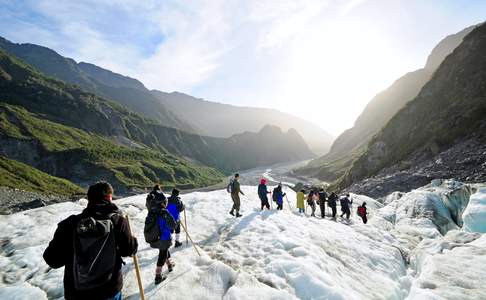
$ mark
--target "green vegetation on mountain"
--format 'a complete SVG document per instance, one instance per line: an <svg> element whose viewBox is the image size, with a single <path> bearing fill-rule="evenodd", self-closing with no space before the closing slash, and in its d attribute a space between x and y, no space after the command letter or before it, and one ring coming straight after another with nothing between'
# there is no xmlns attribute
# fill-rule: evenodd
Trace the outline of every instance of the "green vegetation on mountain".
<svg viewBox="0 0 486 300"><path fill-rule="evenodd" d="M13 188L20 188L24 190L35 192L49 193L68 196L79 193L84 193L84 190L80 187L64 179L52 176L36 169L26 164L13 160L12 160L0 155L0 186L3 186Z"/></svg>
<svg viewBox="0 0 486 300"><path fill-rule="evenodd" d="M394 116L378 134L374 136L368 145L366 152L357 159L339 182L340 187L345 187L355 182L369 177L386 168L396 165L407 167L407 162L413 154L426 158L445 150L460 142L470 138L485 139L486 117L486 23L475 28L464 40L443 62L415 99L411 101Z"/></svg>

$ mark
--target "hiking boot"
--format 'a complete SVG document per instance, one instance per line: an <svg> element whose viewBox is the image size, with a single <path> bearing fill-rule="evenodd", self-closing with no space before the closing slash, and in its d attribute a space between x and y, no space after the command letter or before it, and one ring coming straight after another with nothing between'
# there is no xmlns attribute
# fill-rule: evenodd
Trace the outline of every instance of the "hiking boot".
<svg viewBox="0 0 486 300"><path fill-rule="evenodd" d="M182 246L182 243L179 241L175 241L175 248Z"/></svg>
<svg viewBox="0 0 486 300"><path fill-rule="evenodd" d="M167 265L169 273L170 272L172 272L175 265L172 261L167 261Z"/></svg>
<svg viewBox="0 0 486 300"><path fill-rule="evenodd" d="M238 213L236 215L237 219L238 217L242 217L242 215Z"/></svg>
<svg viewBox="0 0 486 300"><path fill-rule="evenodd" d="M234 216L234 213L232 209L229 213L230 215Z"/></svg>
<svg viewBox="0 0 486 300"><path fill-rule="evenodd" d="M161 275L163 274L157 274L155 277L155 285L158 285L159 284L167 278L168 277Z"/></svg>

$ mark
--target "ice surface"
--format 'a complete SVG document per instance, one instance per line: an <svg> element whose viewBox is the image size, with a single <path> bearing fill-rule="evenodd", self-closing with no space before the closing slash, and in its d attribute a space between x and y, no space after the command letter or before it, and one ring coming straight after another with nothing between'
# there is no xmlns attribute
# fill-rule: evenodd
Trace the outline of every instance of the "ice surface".
<svg viewBox="0 0 486 300"><path fill-rule="evenodd" d="M471 196L468 206L464 212L462 218L464 222L464 226L463 227L465 231L486 233L486 187L481 187L478 191Z"/></svg>
<svg viewBox="0 0 486 300"><path fill-rule="evenodd" d="M177 267L161 285L155 287L153 280L158 251L149 247L143 240L143 222L146 215L144 194L115 201L117 205L129 216L134 234L140 238L138 256L147 299L403 299L481 299L486 291L484 268L486 253L486 238L480 233L470 233L459 230L444 199L444 195L457 190L457 186L447 186L442 182L394 198L386 207L373 199L360 195L350 195L355 202L354 209L363 201L367 202L371 218L368 225L364 225L354 212L351 221L324 219L302 215L290 210L285 200L283 211L261 211L256 186L243 186L242 207L243 217L236 219L229 214L232 202L227 191L198 192L182 195L187 211L189 232L201 251L203 257L198 257L190 244L171 251ZM57 223L71 214L77 214L86 206L86 200L78 203L63 203L0 217L0 277L0 299L60 299L63 294L62 279L64 269L50 269L42 259L42 253L53 235ZM124 299L139 299L136 279L131 259L127 258L124 270ZM474 196L464 215L464 226L472 226L468 216L474 215L474 207L483 207L485 192L481 189ZM291 205L295 210L295 192L285 187Z"/></svg>

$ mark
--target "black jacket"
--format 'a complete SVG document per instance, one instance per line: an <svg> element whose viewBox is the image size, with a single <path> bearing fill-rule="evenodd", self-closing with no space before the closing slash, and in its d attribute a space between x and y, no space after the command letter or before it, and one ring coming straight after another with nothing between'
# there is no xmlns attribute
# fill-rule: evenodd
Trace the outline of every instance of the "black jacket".
<svg viewBox="0 0 486 300"><path fill-rule="evenodd" d="M122 257L132 256L136 251L138 246L136 238L131 235L126 218L122 216L116 205L105 200L101 203L89 205L80 215L73 215L60 222L52 240L43 255L44 259L49 266L53 268L58 268L65 267L64 274L64 296L66 300L75 299L86 299L93 300L110 298L117 294L123 288L123 279L121 270L122 262ZM112 218L114 225L115 235L115 239L118 249L118 255L117 260L111 281L102 287L88 291L79 292L74 288L73 269L73 261L74 251L73 247L74 231L77 224L83 217L90 216L96 219L108 219L108 214L117 213Z"/></svg>
<svg viewBox="0 0 486 300"><path fill-rule="evenodd" d="M328 201L326 200L327 196L327 193L323 191L321 192L319 192L319 203L322 207L323 206L325 205L325 201Z"/></svg>
<svg viewBox="0 0 486 300"><path fill-rule="evenodd" d="M337 195L333 194L331 194L328 199L328 203L329 207L336 207L337 203L336 202L338 198Z"/></svg>

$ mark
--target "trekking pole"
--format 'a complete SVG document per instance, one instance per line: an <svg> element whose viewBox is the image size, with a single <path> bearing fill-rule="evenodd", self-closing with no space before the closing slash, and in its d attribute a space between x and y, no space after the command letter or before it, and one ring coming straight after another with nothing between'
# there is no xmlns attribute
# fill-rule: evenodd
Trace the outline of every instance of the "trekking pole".
<svg viewBox="0 0 486 300"><path fill-rule="evenodd" d="M136 254L133 254L132 257L134 263L136 274L138 286L139 287L140 297L141 300L145 300L144 290L143 288L138 260ZM128 228L131 235L132 235L132 233L130 225L129 217L130 216L126 215Z"/></svg>
<svg viewBox="0 0 486 300"><path fill-rule="evenodd" d="M187 229L187 222L186 211L184 207L184 220L185 226ZM186 246L188 243L188 235L186 230Z"/></svg>
<svg viewBox="0 0 486 300"><path fill-rule="evenodd" d="M191 242L196 252L200 257L201 255L196 246L196 245L188 233L186 227L184 226L185 225L181 223L181 225L186 233L187 236Z"/></svg>
<svg viewBox="0 0 486 300"><path fill-rule="evenodd" d="M273 211L273 204L272 206L273 199L273 195L274 194L270 193L271 197L270 202L270 206Z"/></svg>
<svg viewBox="0 0 486 300"><path fill-rule="evenodd" d="M288 199L287 195L285 196L288 204L291 211L293 210L289 200Z"/></svg>

